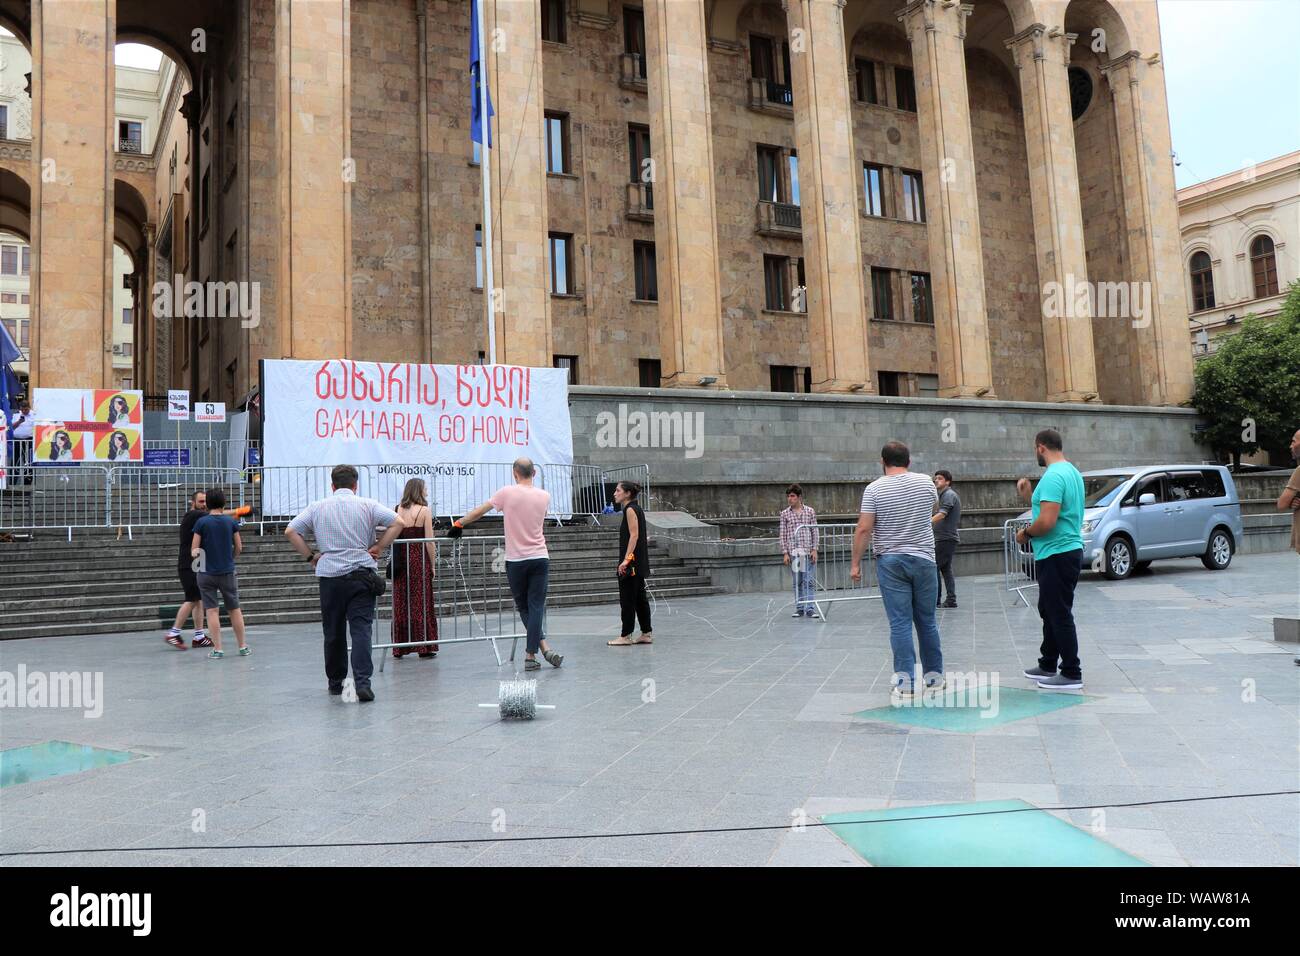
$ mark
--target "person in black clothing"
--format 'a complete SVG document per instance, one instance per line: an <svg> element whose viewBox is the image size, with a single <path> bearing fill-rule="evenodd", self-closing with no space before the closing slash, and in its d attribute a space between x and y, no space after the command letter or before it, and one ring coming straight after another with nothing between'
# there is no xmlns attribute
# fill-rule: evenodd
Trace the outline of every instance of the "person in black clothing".
<svg viewBox="0 0 1300 956"><path fill-rule="evenodd" d="M620 481L614 490L614 502L623 510L623 519L620 530L620 554L624 556L618 567L620 604L622 616L621 632L619 638L607 642L609 646L624 646L653 643L650 606L646 590L646 583L649 573L646 521L641 506L636 502L642 487L637 482ZM633 626L639 622L641 630L640 637L633 639Z"/></svg>
<svg viewBox="0 0 1300 956"><path fill-rule="evenodd" d="M205 635L202 624L201 595L192 565L191 548L195 522L207 514L205 491L198 491L191 494L189 501L190 509L184 516L180 525L180 546L177 569L185 599L179 609L173 625L165 637L166 643L178 649L186 649L181 630L187 618L192 614L194 625L193 647L212 647L212 640Z"/></svg>

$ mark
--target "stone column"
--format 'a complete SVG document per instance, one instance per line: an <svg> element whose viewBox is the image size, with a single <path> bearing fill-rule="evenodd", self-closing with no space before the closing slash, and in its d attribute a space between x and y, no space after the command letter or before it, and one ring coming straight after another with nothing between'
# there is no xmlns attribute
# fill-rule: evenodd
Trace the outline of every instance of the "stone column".
<svg viewBox="0 0 1300 956"><path fill-rule="evenodd" d="M1097 400L1098 393L1093 344L1091 295L1075 295L1077 288L1089 288L1068 76L1070 48L1077 36L1035 23L1005 42L1013 55L1020 77L1041 300L1047 401L1074 402Z"/></svg>
<svg viewBox="0 0 1300 956"><path fill-rule="evenodd" d="M1186 294L1181 262L1181 245L1164 77L1158 55L1145 59L1133 50L1110 61L1102 68L1113 94L1126 222L1127 254L1131 277L1130 304L1136 292L1147 307L1147 315L1131 317L1137 344L1138 386L1147 405L1176 405L1190 398L1193 390L1193 360L1188 342Z"/></svg>
<svg viewBox="0 0 1300 956"><path fill-rule="evenodd" d="M965 21L973 6L945 0L914 0L898 13L912 45L928 234L930 270L933 286L941 397L994 397L984 286L982 245L964 55Z"/></svg>
<svg viewBox="0 0 1300 956"><path fill-rule="evenodd" d="M849 88L844 79L848 72L843 17L844 0L783 0L790 32L795 138L799 159L807 309L809 318L813 391L875 393L868 358L868 334L859 217L860 166L855 154Z"/></svg>
<svg viewBox="0 0 1300 956"><path fill-rule="evenodd" d="M355 177L350 167L350 37L349 0L277 0L276 21L278 200L280 223L280 252L277 312L281 356L297 358L351 357L351 183Z"/></svg>
<svg viewBox="0 0 1300 956"><path fill-rule="evenodd" d="M551 367L553 354L549 283L546 137L543 112L543 72L540 4L529 0L486 0L487 41L489 89L495 113L492 119L493 137L490 149L495 290L485 290L485 297L496 309L497 361L504 364ZM572 281L575 263L571 260L569 274Z"/></svg>
<svg viewBox="0 0 1300 956"><path fill-rule="evenodd" d="M114 3L110 0L32 0L33 110L32 230L33 266L31 385L45 387L109 387L112 383L113 213L114 93Z"/></svg>
<svg viewBox="0 0 1300 956"><path fill-rule="evenodd" d="M647 0L644 5L647 41L648 89L655 195L655 232L659 303L662 384L667 387L693 387L710 378L709 387L726 388L713 156L707 32L704 3L682 3L671 0Z"/></svg>

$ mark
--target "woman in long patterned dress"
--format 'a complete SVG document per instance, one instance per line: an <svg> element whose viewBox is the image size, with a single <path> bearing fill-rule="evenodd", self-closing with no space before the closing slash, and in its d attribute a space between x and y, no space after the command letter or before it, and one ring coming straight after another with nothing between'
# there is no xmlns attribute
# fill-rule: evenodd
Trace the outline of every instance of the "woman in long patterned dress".
<svg viewBox="0 0 1300 956"><path fill-rule="evenodd" d="M407 525L394 543L392 559L393 625L393 642L437 641L436 598L434 584L435 550L431 511L428 505L424 482L419 479L410 479L405 486L402 499L396 509ZM434 658L439 646L435 643L414 648L393 647L393 657L399 658L415 649L420 658ZM428 539L424 545L398 543L404 540Z"/></svg>

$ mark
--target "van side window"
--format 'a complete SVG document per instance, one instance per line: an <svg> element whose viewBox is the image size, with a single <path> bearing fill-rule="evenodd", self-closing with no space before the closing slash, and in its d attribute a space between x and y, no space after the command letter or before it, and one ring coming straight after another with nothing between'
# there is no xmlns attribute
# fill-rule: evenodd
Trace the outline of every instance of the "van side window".
<svg viewBox="0 0 1300 956"><path fill-rule="evenodd" d="M1204 499L1223 496L1224 492L1222 482L1217 473L1205 471L1175 473L1169 480L1170 500L1176 501ZM1211 477L1216 481L1211 481Z"/></svg>
<svg viewBox="0 0 1300 956"><path fill-rule="evenodd" d="M1227 495L1222 475L1222 473L1216 470L1206 470L1201 473L1203 478L1207 497L1216 498L1226 497Z"/></svg>
<svg viewBox="0 0 1300 956"><path fill-rule="evenodd" d="M1164 500L1162 480L1165 475L1157 474L1141 479L1134 488L1125 498L1122 504L1126 506L1136 506L1139 498L1142 494L1154 494L1156 503L1162 503Z"/></svg>

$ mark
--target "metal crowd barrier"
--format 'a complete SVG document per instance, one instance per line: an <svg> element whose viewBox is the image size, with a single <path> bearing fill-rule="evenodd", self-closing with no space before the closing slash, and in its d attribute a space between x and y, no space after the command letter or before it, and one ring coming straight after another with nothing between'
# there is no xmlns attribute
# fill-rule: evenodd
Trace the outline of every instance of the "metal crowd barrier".
<svg viewBox="0 0 1300 956"><path fill-rule="evenodd" d="M1023 601L1028 608L1029 602L1022 592L1037 586L1035 560L1031 547L1018 545L1016 535L1019 530L1028 526L1031 522L1026 519L1019 518L1007 520L1003 525L1004 586L1006 591L1015 593L1017 597L1015 604Z"/></svg>
<svg viewBox="0 0 1300 956"><path fill-rule="evenodd" d="M606 500L612 501L612 491L619 481L627 480L634 481L641 485L642 490L638 498L639 503L647 510L651 510L651 492L649 468L648 464L638 464L605 469L600 472L599 479Z"/></svg>
<svg viewBox="0 0 1300 956"><path fill-rule="evenodd" d="M103 462L109 467L133 467L151 470L164 467L201 468L225 471L240 470L260 463L260 442L256 439L162 439L143 439L143 460L139 462ZM14 439L11 444L11 462L15 465L24 465L32 463L33 439Z"/></svg>
<svg viewBox="0 0 1300 956"><path fill-rule="evenodd" d="M504 536L479 536L456 538L402 538L393 542L389 568L400 553L404 558L396 563L402 570L389 581L389 587L376 614L390 618L389 640L371 644L380 653L394 648L406 651L419 651L431 646L485 641L490 643L499 667L503 663L497 640L511 640L510 660L514 659L518 639L526 636L509 588L505 572ZM380 672L389 654L381 653Z"/></svg>
<svg viewBox="0 0 1300 956"><path fill-rule="evenodd" d="M202 453L208 464L179 466L132 463L31 464L11 465L0 493L0 529L67 528L69 539L74 528L157 526L177 524L185 514L190 492L221 486L231 508L251 504L261 521L287 520L312 502L331 495L331 466L234 466L220 464L220 457L231 450L214 441L212 454ZM497 488L514 482L510 463L462 463L441 465L358 464L358 493L392 506L400 499L403 486L410 477L423 477L434 513L441 517L462 514L485 501ZM611 475L647 477L648 467L643 465L603 472L595 465L542 464L538 468L538 484L552 493L550 517L556 520L599 515L609 500Z"/></svg>
<svg viewBox="0 0 1300 956"><path fill-rule="evenodd" d="M813 604L820 619L825 621L830 604L847 601L875 600L881 598L873 553L869 543L861 559L861 580L855 581L851 578L852 546L857 524L821 524L804 526L795 529L791 562L792 588L795 587L794 572L797 568L811 567L814 578L814 595ZM811 552L817 550L817 560L812 563Z"/></svg>

